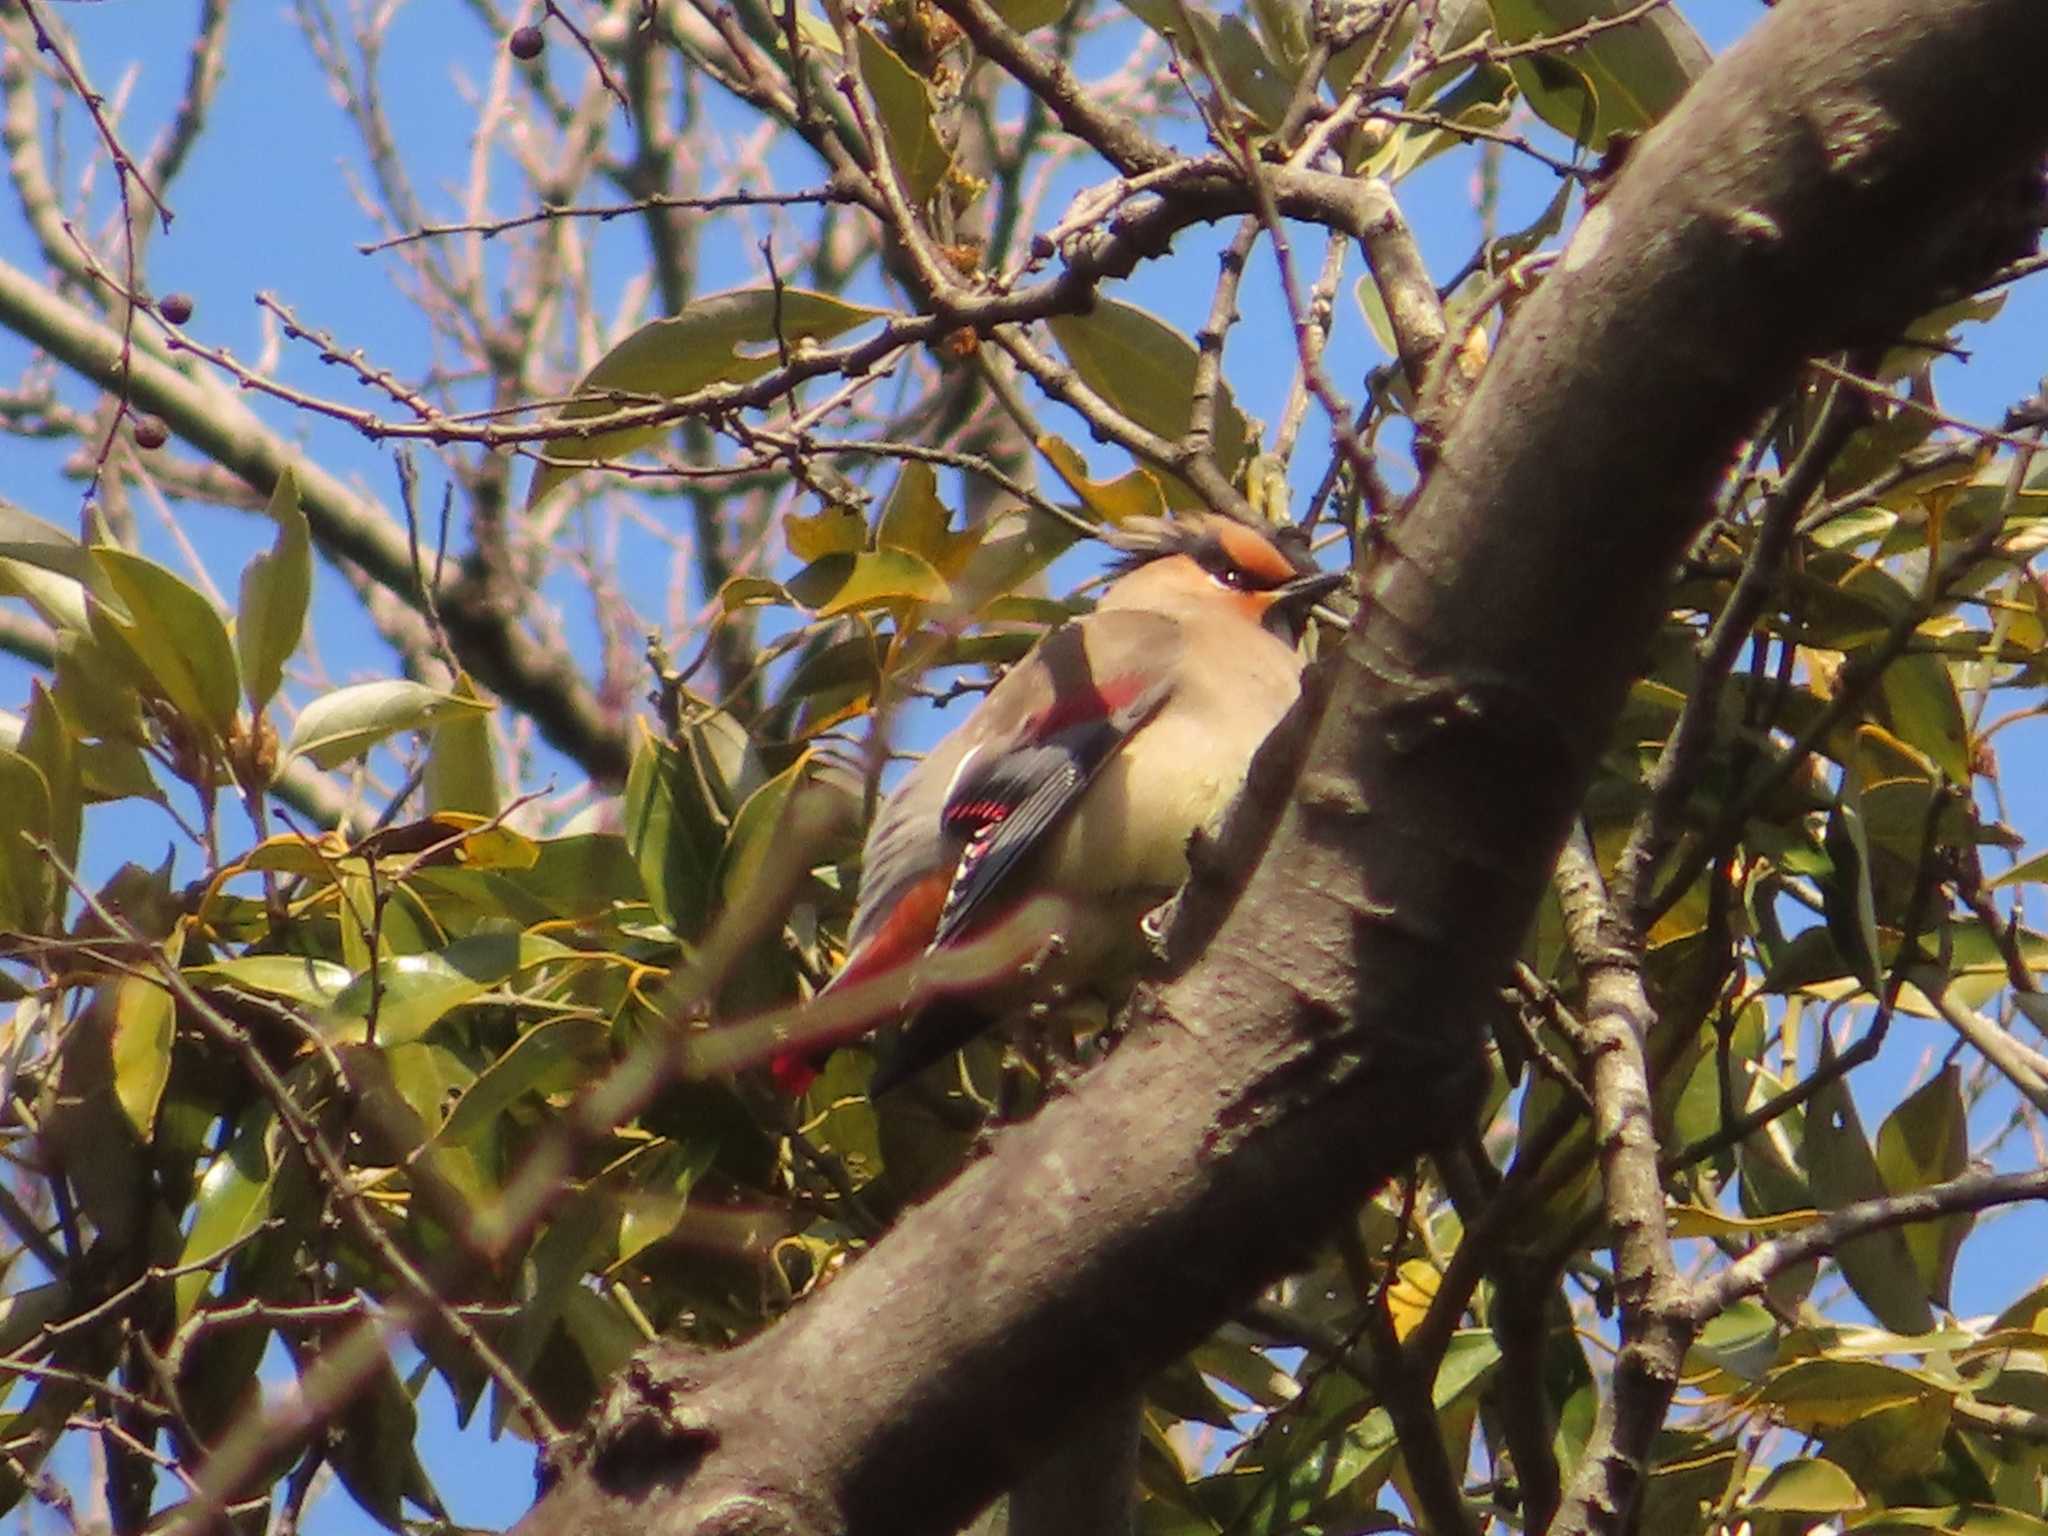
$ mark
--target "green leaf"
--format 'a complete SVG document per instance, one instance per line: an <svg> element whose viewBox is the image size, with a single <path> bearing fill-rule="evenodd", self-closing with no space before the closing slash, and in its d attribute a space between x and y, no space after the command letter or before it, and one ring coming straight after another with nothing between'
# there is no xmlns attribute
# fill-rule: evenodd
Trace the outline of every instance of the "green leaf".
<svg viewBox="0 0 2048 1536"><path fill-rule="evenodd" d="M1265 130L1279 126L1293 93L1296 72L1275 57L1239 15L1217 17L1200 5L1179 0L1121 0L1125 7L1160 35L1174 40L1180 52L1194 57L1225 95Z"/></svg>
<svg viewBox="0 0 2048 1536"><path fill-rule="evenodd" d="M1862 1508L1866 1501L1853 1479L1839 1466L1822 1458L1796 1458L1779 1464L1768 1472L1754 1494L1744 1501L1743 1509L1748 1512L1780 1511L1819 1514L1835 1514Z"/></svg>
<svg viewBox="0 0 2048 1536"><path fill-rule="evenodd" d="M497 815L502 805L490 727L490 707L465 672L455 680L453 696L477 707L471 711L456 712L438 724L429 743L424 786L428 812L456 811L488 818Z"/></svg>
<svg viewBox="0 0 2048 1536"><path fill-rule="evenodd" d="M77 539L0 497L0 559L15 561L80 582L86 580L87 550Z"/></svg>
<svg viewBox="0 0 2048 1536"><path fill-rule="evenodd" d="M633 1327L612 1299L579 1286L564 1294L561 1321L564 1332L582 1356L592 1382L606 1382L622 1369L633 1352L649 1341Z"/></svg>
<svg viewBox="0 0 2048 1536"><path fill-rule="evenodd" d="M321 769L330 769L363 754L397 732L423 729L452 717L487 713L489 707L474 697L441 692L404 678L345 686L311 701L295 722L286 746L289 754L307 756Z"/></svg>
<svg viewBox="0 0 2048 1536"><path fill-rule="evenodd" d="M1047 322L1060 348L1084 383L1139 425L1172 441L1185 436L1191 419L1197 350L1192 342L1144 310L1125 303L1104 300L1086 315L1056 315ZM1247 453L1251 432L1226 383L1218 386L1211 457L1227 473L1233 472ZM1176 477L1162 476L1168 502L1179 509L1200 504Z"/></svg>
<svg viewBox="0 0 2048 1536"><path fill-rule="evenodd" d="M146 739L137 680L120 654L95 640L84 627L85 615L81 606L82 627L78 631L60 630L56 655L54 693L61 711L79 735L139 747Z"/></svg>
<svg viewBox="0 0 2048 1536"><path fill-rule="evenodd" d="M1007 24L1020 33L1025 33L1059 20L1070 9L1071 0L995 0L995 8Z"/></svg>
<svg viewBox="0 0 2048 1536"><path fill-rule="evenodd" d="M1712 61L1709 49L1677 11L1667 6L1620 27L1599 31L1583 43L1548 54L1520 56L1509 63L1533 110L1554 128L1576 138L1582 127L1581 105L1554 72L1547 77L1535 60L1564 68L1582 78L1596 102L1589 147L1602 150L1613 133L1644 131L1670 110ZM1488 0L1495 27L1502 40L1512 45L1557 35L1630 9L1632 0Z"/></svg>
<svg viewBox="0 0 2048 1536"><path fill-rule="evenodd" d="M84 789L80 745L41 679L31 679L29 705L22 736L15 749L41 771L48 794L47 839L54 857L69 869L78 869ZM61 909L61 897L54 911Z"/></svg>
<svg viewBox="0 0 2048 1536"><path fill-rule="evenodd" d="M1880 985L1880 954L1869 848L1856 784L1853 777L1845 779L1842 796L1830 816L1823 843L1834 867L1821 888L1827 929L1838 951L1867 991L1875 995Z"/></svg>
<svg viewBox="0 0 2048 1536"><path fill-rule="evenodd" d="M452 1010L500 986L523 971L554 960L574 958L578 952L540 935L487 932L460 939L436 953L391 956L353 979L335 999L323 1023L323 1031L332 1040L358 1041L368 1038L374 1011L374 1039L381 1045L392 1046L416 1040Z"/></svg>
<svg viewBox="0 0 2048 1536"><path fill-rule="evenodd" d="M634 1183L621 1199L623 1211L618 1239L618 1263L623 1264L673 1232L687 1210L690 1193L698 1180L712 1165L720 1146L716 1136L703 1136L689 1144L663 1143L652 1149L649 1156L636 1162Z"/></svg>
<svg viewBox="0 0 2048 1536"><path fill-rule="evenodd" d="M458 1101L439 1132L441 1140L458 1146L483 1135L506 1109L527 1094L564 1092L583 1085L609 1058L609 1030L601 1020L573 1016L544 1021L523 1033L504 1054L478 1075Z"/></svg>
<svg viewBox="0 0 2048 1536"><path fill-rule="evenodd" d="M279 955L241 957L187 968L184 974L196 984L217 982L319 1008L330 1006L348 984L351 974L345 966L321 958Z"/></svg>
<svg viewBox="0 0 2048 1536"><path fill-rule="evenodd" d="M878 521L876 535L877 548L893 548L918 557L936 569L949 564L955 537L949 532L951 513L938 496L935 471L929 463L912 460L904 463Z"/></svg>
<svg viewBox="0 0 2048 1536"><path fill-rule="evenodd" d="M1458 128L1499 129L1512 115L1513 77L1505 67L1483 64L1433 100L1419 101L1411 97L1410 108L1432 122L1399 124L1383 145L1366 160L1360 174L1379 175L1396 182L1443 152L1471 143L1471 136L1454 131ZM1379 307L1378 329L1385 330L1385 311L1370 277L1361 284L1360 302ZM1391 356L1394 351L1390 339L1385 348Z"/></svg>
<svg viewBox="0 0 2048 1536"><path fill-rule="evenodd" d="M84 634L89 626L86 591L82 581L51 571L27 560L0 558L0 594L21 597L52 627L68 634ZM86 567L82 555L79 562L81 572Z"/></svg>
<svg viewBox="0 0 2048 1536"><path fill-rule="evenodd" d="M1892 1110L1879 1127L1874 1158L1886 1189L1897 1196L1960 1176L1969 1166L1967 1108L1963 1096L1960 1069L1951 1063ZM1918 1222L1899 1229L1923 1286L1937 1303L1948 1306L1950 1281L1959 1249L1974 1222L1974 1212L1960 1212L1936 1221Z"/></svg>
<svg viewBox="0 0 2048 1536"><path fill-rule="evenodd" d="M780 583L760 577L738 576L726 581L718 593L721 610L728 615L748 607L784 604L790 599Z"/></svg>
<svg viewBox="0 0 2048 1536"><path fill-rule="evenodd" d="M867 27L855 30L860 68L880 116L883 132L905 190L913 202L922 203L938 188L951 168L952 156L940 138L934 124L934 104L930 86Z"/></svg>
<svg viewBox="0 0 2048 1536"><path fill-rule="evenodd" d="M150 688L194 728L204 731L217 741L224 740L233 724L240 698L239 667L233 642L219 612L203 594L157 563L112 546L95 546L89 554L93 590L99 600L90 607L92 635L115 651L138 682Z"/></svg>
<svg viewBox="0 0 2048 1536"><path fill-rule="evenodd" d="M1927 756L1957 787L1970 784L1972 777L1970 737L1950 669L1938 655L1910 651L1893 659L1882 671L1881 688L1894 731L1904 741Z"/></svg>
<svg viewBox="0 0 2048 1536"><path fill-rule="evenodd" d="M40 932L56 910L59 885L56 871L34 843L48 840L51 832L51 797L48 783L39 767L20 752L0 751L0 804L8 807L5 823L0 825L0 929L28 933Z"/></svg>
<svg viewBox="0 0 2048 1536"><path fill-rule="evenodd" d="M170 1074L175 1033L175 1006L168 990L139 976L128 976L111 985L108 1010L114 1093L140 1142L147 1144L153 1136L157 1112Z"/></svg>
<svg viewBox="0 0 2048 1536"><path fill-rule="evenodd" d="M644 734L629 768L624 803L624 837L644 884L647 900L663 923L685 941L699 938L713 908L715 873L729 827L730 813L706 773L706 758L688 747L681 751Z"/></svg>
<svg viewBox="0 0 2048 1536"><path fill-rule="evenodd" d="M1837 1076L1816 1092L1809 1105L1805 1123L1804 1158L1816 1203L1833 1211L1859 1201L1883 1197L1887 1192L1845 1080ZM1924 1333L1935 1325L1928 1294L1898 1229L1889 1229L1865 1235L1842 1245L1835 1255L1836 1263L1859 1299L1884 1326L1901 1335ZM1832 1051L1822 1050L1823 1065L1831 1058Z"/></svg>
<svg viewBox="0 0 2048 1536"><path fill-rule="evenodd" d="M282 682L284 667L301 643L310 601L312 568L309 525L300 506L295 474L288 466L280 474L265 512L280 526L277 541L270 551L252 558L242 574L235 639L244 689L252 713L260 712L275 696Z"/></svg>
<svg viewBox="0 0 2048 1536"><path fill-rule="evenodd" d="M1757 1395L1757 1401L1776 1410L1778 1418L1791 1427L1804 1431L1834 1430L1881 1411L1931 1398L1948 1403L1954 1395L1915 1372L1874 1360L1809 1357L1794 1362L1771 1374Z"/></svg>
<svg viewBox="0 0 2048 1536"><path fill-rule="evenodd" d="M612 395L677 400L718 384L742 384L778 367L782 348L836 336L888 311L850 304L826 294L786 287L735 290L695 300L680 314L646 324L611 349L578 384L573 393L591 398L574 401L554 418L561 423L592 422L617 410L622 402ZM624 455L675 430L673 424L585 432L549 442L545 449L552 462L537 467L527 505L535 506L583 465Z"/></svg>
<svg viewBox="0 0 2048 1536"><path fill-rule="evenodd" d="M404 1531L402 1502L407 1496L426 1501L422 1507L433 1508L439 1504L418 1461L415 1446L417 1415L413 1402L387 1356L374 1367L367 1382L354 1392L325 1437L324 1448L341 1482L361 1508L389 1530Z"/></svg>
<svg viewBox="0 0 2048 1536"><path fill-rule="evenodd" d="M2048 1521L2018 1509L1986 1505L1957 1505L1939 1508L1913 1507L1891 1507L1845 1528L1859 1536L1915 1536L1932 1530L1946 1536L2048 1536Z"/></svg>
<svg viewBox="0 0 2048 1536"><path fill-rule="evenodd" d="M1260 1478L1255 1495L1233 1521L1233 1529L1251 1531L1292 1529L1310 1521L1316 1512L1355 1484L1369 1493L1389 1474L1400 1451L1391 1418L1383 1407L1357 1415L1355 1387L1345 1392L1349 1409L1320 1441L1308 1441L1306 1432L1279 1438L1278 1454ZM1432 1386L1432 1404L1440 1414L1481 1390L1501 1358L1497 1342L1489 1331L1467 1330L1455 1334ZM1262 1471L1258 1459L1250 1461L1235 1480ZM1263 1435L1253 1456L1273 1455Z"/></svg>
<svg viewBox="0 0 2048 1536"><path fill-rule="evenodd" d="M259 1108L244 1119L228 1149L216 1157L201 1180L193 1205L193 1217L177 1262L181 1267L207 1260L249 1237L268 1219L279 1170L269 1154L265 1138L274 1121L271 1111ZM209 1268L179 1274L174 1281L175 1312L180 1322L189 1317L217 1273Z"/></svg>
<svg viewBox="0 0 2048 1536"><path fill-rule="evenodd" d="M790 578L786 586L791 597L824 619L866 609L904 604L946 605L953 599L949 584L924 558L901 549L885 548L850 556L836 555L819 560Z"/></svg>

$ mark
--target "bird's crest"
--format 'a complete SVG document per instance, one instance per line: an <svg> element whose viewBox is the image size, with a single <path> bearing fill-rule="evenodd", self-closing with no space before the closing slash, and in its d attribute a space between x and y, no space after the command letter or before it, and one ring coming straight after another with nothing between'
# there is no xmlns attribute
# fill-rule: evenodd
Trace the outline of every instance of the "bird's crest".
<svg viewBox="0 0 2048 1536"><path fill-rule="evenodd" d="M1224 561L1253 578L1251 585L1257 588L1275 587L1313 570L1312 566L1285 553L1275 539L1248 524L1215 514L1189 513L1171 517L1133 517L1104 532L1103 539L1121 553L1110 574L1117 579L1153 561L1183 554L1203 564Z"/></svg>

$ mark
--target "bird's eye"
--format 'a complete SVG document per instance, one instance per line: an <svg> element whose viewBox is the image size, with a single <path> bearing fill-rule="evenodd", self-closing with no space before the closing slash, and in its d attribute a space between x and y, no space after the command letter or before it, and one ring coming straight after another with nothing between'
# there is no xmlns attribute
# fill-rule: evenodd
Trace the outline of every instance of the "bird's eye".
<svg viewBox="0 0 2048 1536"><path fill-rule="evenodd" d="M1219 547L1212 546L1201 551L1197 556L1197 561L1206 572L1221 585L1236 590L1245 590L1249 584L1249 578L1246 572L1230 558L1228 554Z"/></svg>

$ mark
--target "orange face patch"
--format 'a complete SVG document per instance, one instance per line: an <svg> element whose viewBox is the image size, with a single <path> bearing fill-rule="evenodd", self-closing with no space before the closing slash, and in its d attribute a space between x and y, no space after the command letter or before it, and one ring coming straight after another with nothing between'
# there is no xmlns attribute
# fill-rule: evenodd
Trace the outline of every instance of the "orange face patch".
<svg viewBox="0 0 2048 1536"><path fill-rule="evenodd" d="M1252 585L1263 588L1279 586L1296 578L1299 572L1271 541L1246 525L1224 518L1216 518L1214 522L1214 535L1229 559L1253 579Z"/></svg>

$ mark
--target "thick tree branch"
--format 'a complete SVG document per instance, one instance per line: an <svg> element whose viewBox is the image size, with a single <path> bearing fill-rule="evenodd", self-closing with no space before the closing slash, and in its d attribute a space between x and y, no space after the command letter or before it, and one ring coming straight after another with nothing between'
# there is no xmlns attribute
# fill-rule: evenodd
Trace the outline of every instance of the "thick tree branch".
<svg viewBox="0 0 2048 1536"><path fill-rule="evenodd" d="M356 564L380 585L410 600L421 585L404 530L382 507L355 492L259 420L233 392L160 361L142 346L124 350L119 333L69 304L13 266L0 262L0 322L98 386L126 396L136 408L161 416L171 430L267 498L286 466L294 470L306 515L321 552ZM463 661L481 681L534 718L550 742L596 777L622 781L629 752L623 723L604 710L569 658L535 641L521 625L521 614L490 603L455 581L440 593L440 610Z"/></svg>
<svg viewBox="0 0 2048 1536"><path fill-rule="evenodd" d="M1663 600L1667 579L1733 449L1807 355L1897 331L1941 293L2015 255L2017 211L2035 212L2033 169L2048 137L2048 100L2018 63L2048 49L2048 11L2035 0L1792 0L1767 18L1638 149L1537 293L1523 304L1419 500L1367 574L1365 614L1340 659L1326 709L1275 739L1220 850L1203 846L1169 946L1186 971L1140 1003L1133 1037L1070 1096L1049 1105L793 1315L740 1349L716 1357L660 1348L636 1364L527 1530L926 1532L950 1529L1044 1454L1077 1407L1129 1389L1293 1266L1363 1193L1464 1121L1484 999L1505 975ZM1589 1514L1587 1526L1620 1529L1619 1510Z"/></svg>

